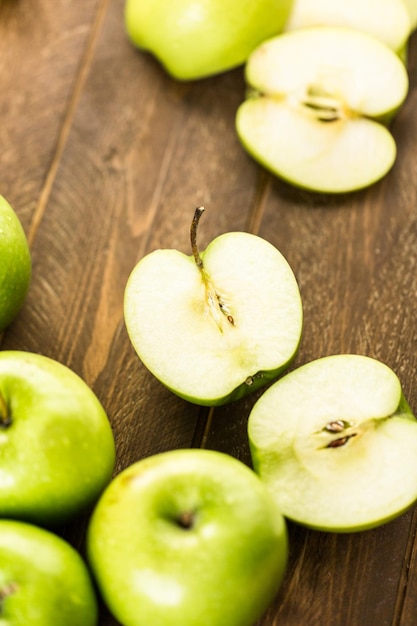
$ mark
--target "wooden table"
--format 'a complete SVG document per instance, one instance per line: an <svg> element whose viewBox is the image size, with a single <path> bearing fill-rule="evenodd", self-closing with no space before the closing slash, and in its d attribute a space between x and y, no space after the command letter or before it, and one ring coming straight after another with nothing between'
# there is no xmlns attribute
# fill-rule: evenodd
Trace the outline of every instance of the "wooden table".
<svg viewBox="0 0 417 626"><path fill-rule="evenodd" d="M202 446L227 452L250 464L245 425L255 396L213 411L186 403L169 392L143 368L127 337L122 308L126 279L139 257L158 247L175 247L189 254L189 223L196 205L207 207L198 236L202 250L215 235L231 230L246 230L260 234L277 246L289 261L297 277L304 302L305 329L294 367L321 356L344 352L363 353L383 360L398 373L410 404L417 412L417 75L417 38L412 38L409 55L410 95L391 128L399 145L396 165L386 178L366 191L339 197L323 196L296 190L266 173L241 148L234 129L235 112L245 93L242 68L199 82L181 84L168 77L153 58L134 49L126 38L123 22L123 0L2 0L0 12L0 191L17 211L29 238L33 261L33 279L25 307L1 339L1 348L38 352L63 362L84 378L99 397L110 417L117 444L117 472L136 460L167 449ZM417 622L417 514L412 510L387 526L357 534L337 535L311 531L289 524L291 552L285 583L258 626L414 626ZM82 551L86 520L77 520L63 534ZM103 610L100 626L116 625L116 621Z"/></svg>

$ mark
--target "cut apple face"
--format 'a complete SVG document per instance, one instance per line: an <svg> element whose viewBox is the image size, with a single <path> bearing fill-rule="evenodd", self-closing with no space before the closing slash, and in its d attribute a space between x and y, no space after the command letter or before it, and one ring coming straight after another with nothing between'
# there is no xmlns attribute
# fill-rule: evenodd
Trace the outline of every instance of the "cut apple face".
<svg viewBox="0 0 417 626"><path fill-rule="evenodd" d="M278 376L292 360L299 345L302 329L302 308L299 288L291 268L280 252L269 242L255 235L243 232L226 233L216 238L200 256L196 242L196 227L203 209L197 209L191 230L193 255L189 256L175 250L157 250L144 257L133 270L127 284L125 294L125 320L128 333L135 349L142 362L161 382L175 393L191 402L203 405L217 405L234 400L258 388Z"/></svg>
<svg viewBox="0 0 417 626"><path fill-rule="evenodd" d="M396 157L396 145L391 133L381 121L390 120L407 96L408 78L404 64L394 52L375 38L353 29L330 27L315 27L302 29L281 35L264 43L250 56L246 68L246 79L253 91L238 109L236 123L238 135L243 145L251 155L269 170L297 186L321 192L335 193L348 192L368 186L383 177L391 169Z"/></svg>
<svg viewBox="0 0 417 626"><path fill-rule="evenodd" d="M377 38L396 52L403 48L411 32L410 16L404 0L295 0L290 16L285 28L288 31L306 27L319 26L337 26L353 28L369 34Z"/></svg>
<svg viewBox="0 0 417 626"><path fill-rule="evenodd" d="M254 468L272 491L283 514L294 521L312 528L336 532L351 532L371 528L387 522L404 512L417 500L417 422L403 396L400 383L394 372L384 364L368 357L357 355L337 355L316 360L288 374L267 390L255 405L249 417L248 432Z"/></svg>
<svg viewBox="0 0 417 626"><path fill-rule="evenodd" d="M403 0L404 3L409 14L411 26L411 31L413 32L417 27L417 4L416 0Z"/></svg>

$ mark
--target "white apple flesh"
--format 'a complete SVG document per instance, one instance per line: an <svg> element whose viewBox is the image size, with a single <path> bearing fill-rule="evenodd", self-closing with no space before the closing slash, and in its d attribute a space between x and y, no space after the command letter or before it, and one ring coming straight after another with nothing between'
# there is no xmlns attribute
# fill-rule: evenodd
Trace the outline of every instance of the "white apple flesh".
<svg viewBox="0 0 417 626"><path fill-rule="evenodd" d="M289 363L297 351L302 329L302 307L298 285L289 264L274 246L260 237L244 232L232 232L217 237L201 255L195 250L194 258L175 250L157 250L144 257L133 270L126 287L125 300L125 321L131 341L142 362L164 385L183 398L201 405L215 405L234 400L258 388L277 376Z"/></svg>
<svg viewBox="0 0 417 626"><path fill-rule="evenodd" d="M275 384L257 401L249 417L248 432L254 468L269 487L284 515L298 523L314 528L327 531L352 532L374 527L391 520L407 510L417 499L417 422L403 396L400 383L394 372L384 364L368 357L357 355L337 355L316 360L288 374Z"/></svg>
<svg viewBox="0 0 417 626"><path fill-rule="evenodd" d="M396 52L400 51L406 43L411 31L410 17L404 0L295 0L289 19L286 24L285 30L290 31L305 27L318 26L339 26L353 28L369 34L377 38Z"/></svg>
<svg viewBox="0 0 417 626"><path fill-rule="evenodd" d="M236 123L237 131L243 145L251 155L274 173L295 185L317 191L333 193L348 192L368 186L383 177L391 169L396 157L396 146L393 136L380 121L392 117L406 98L408 87L408 76L403 63L395 53L375 38L353 29L330 27L313 27L286 33L264 43L250 56L246 68L246 80L255 92L238 108Z"/></svg>

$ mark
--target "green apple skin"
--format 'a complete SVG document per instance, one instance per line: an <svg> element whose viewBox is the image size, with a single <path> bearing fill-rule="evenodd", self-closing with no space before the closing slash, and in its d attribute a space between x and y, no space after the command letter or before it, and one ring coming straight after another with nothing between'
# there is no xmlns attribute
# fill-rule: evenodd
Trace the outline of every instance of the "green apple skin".
<svg viewBox="0 0 417 626"><path fill-rule="evenodd" d="M31 257L27 240L22 226L16 214L8 202L0 195L0 332L4 330L14 319L24 303L30 285L31 275Z"/></svg>
<svg viewBox="0 0 417 626"><path fill-rule="evenodd" d="M8 626L95 626L98 622L98 612L97 601L91 577L85 563L78 552L66 541L49 531L21 521L0 519L0 624Z"/></svg>
<svg viewBox="0 0 417 626"><path fill-rule="evenodd" d="M346 533L367 530L389 522L407 511L417 500L417 422L403 394L399 379L389 367L377 360L361 355L341 354L318 359L292 371L269 388L254 405L248 420L248 434L254 469L272 492L284 516L299 524L321 531Z"/></svg>
<svg viewBox="0 0 417 626"><path fill-rule="evenodd" d="M176 250L156 250L143 257L132 271L125 289L124 315L128 334L141 361L156 378L176 395L192 403L207 406L219 406L237 400L276 379L289 365L297 353L302 334L303 316L301 296L296 279L287 261L275 247L263 238L244 232L230 232L215 238L201 254L206 274L230 305L236 322L232 326L225 318L221 331L213 320L207 302L204 281L193 257Z"/></svg>
<svg viewBox="0 0 417 626"><path fill-rule="evenodd" d="M21 351L2 351L0 358L0 517L25 520L52 528L76 516L94 503L111 478L115 461L115 447L113 435L106 413L94 393L82 379L66 366L44 356Z"/></svg>
<svg viewBox="0 0 417 626"><path fill-rule="evenodd" d="M125 7L125 20L128 36L134 45L155 55L170 74L178 80L191 80L203 78L231 69L244 63L251 51L265 39L282 31L292 5L292 0L221 0L172 0L168 2L161 0L127 0Z"/></svg>
<svg viewBox="0 0 417 626"><path fill-rule="evenodd" d="M87 555L100 591L108 607L123 626L252 626L271 602L284 576L287 560L288 542L285 522L269 492L253 471L235 458L216 451L197 449L185 449L165 452L137 462L120 473L105 491L93 512L87 534Z"/></svg>

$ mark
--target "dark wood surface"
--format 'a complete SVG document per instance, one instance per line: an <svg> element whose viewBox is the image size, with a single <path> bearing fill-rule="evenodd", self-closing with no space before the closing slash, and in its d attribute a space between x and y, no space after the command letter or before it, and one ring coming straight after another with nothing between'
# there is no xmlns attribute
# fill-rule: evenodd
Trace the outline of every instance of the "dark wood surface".
<svg viewBox="0 0 417 626"><path fill-rule="evenodd" d="M189 225L195 205L206 206L199 236L201 249L220 232L245 229L269 239L288 259L298 279L304 303L305 320L304 335L294 367L321 356L344 352L363 353L383 360L398 373L411 407L417 412L417 38L412 37L409 54L410 92L392 127L398 146L397 164L383 181L364 191L336 198L299 191L272 177L248 157L239 144L234 128L235 112L245 93L242 68L203 81L181 84L168 77L153 58L134 49L126 38L123 21L123 0L55 0L1 0L0 11L0 192L15 207L30 241L33 261L33 278L27 301L18 317L1 338L1 349L18 349L39 352L63 362L84 378L101 400L111 420L117 444L117 472L142 457L173 448L205 446L227 452L250 464L245 425L256 396L213 411L186 403L163 388L141 365L128 339L123 318L123 293L128 275L139 258L156 247L173 247L189 253ZM412 510L384 527L358 534L341 535L313 532L290 524L290 561L284 584L258 626L414 626L417 622L417 510ZM65 529L65 536L82 551L86 521L81 519ZM100 626L114 626L118 623L103 608Z"/></svg>

